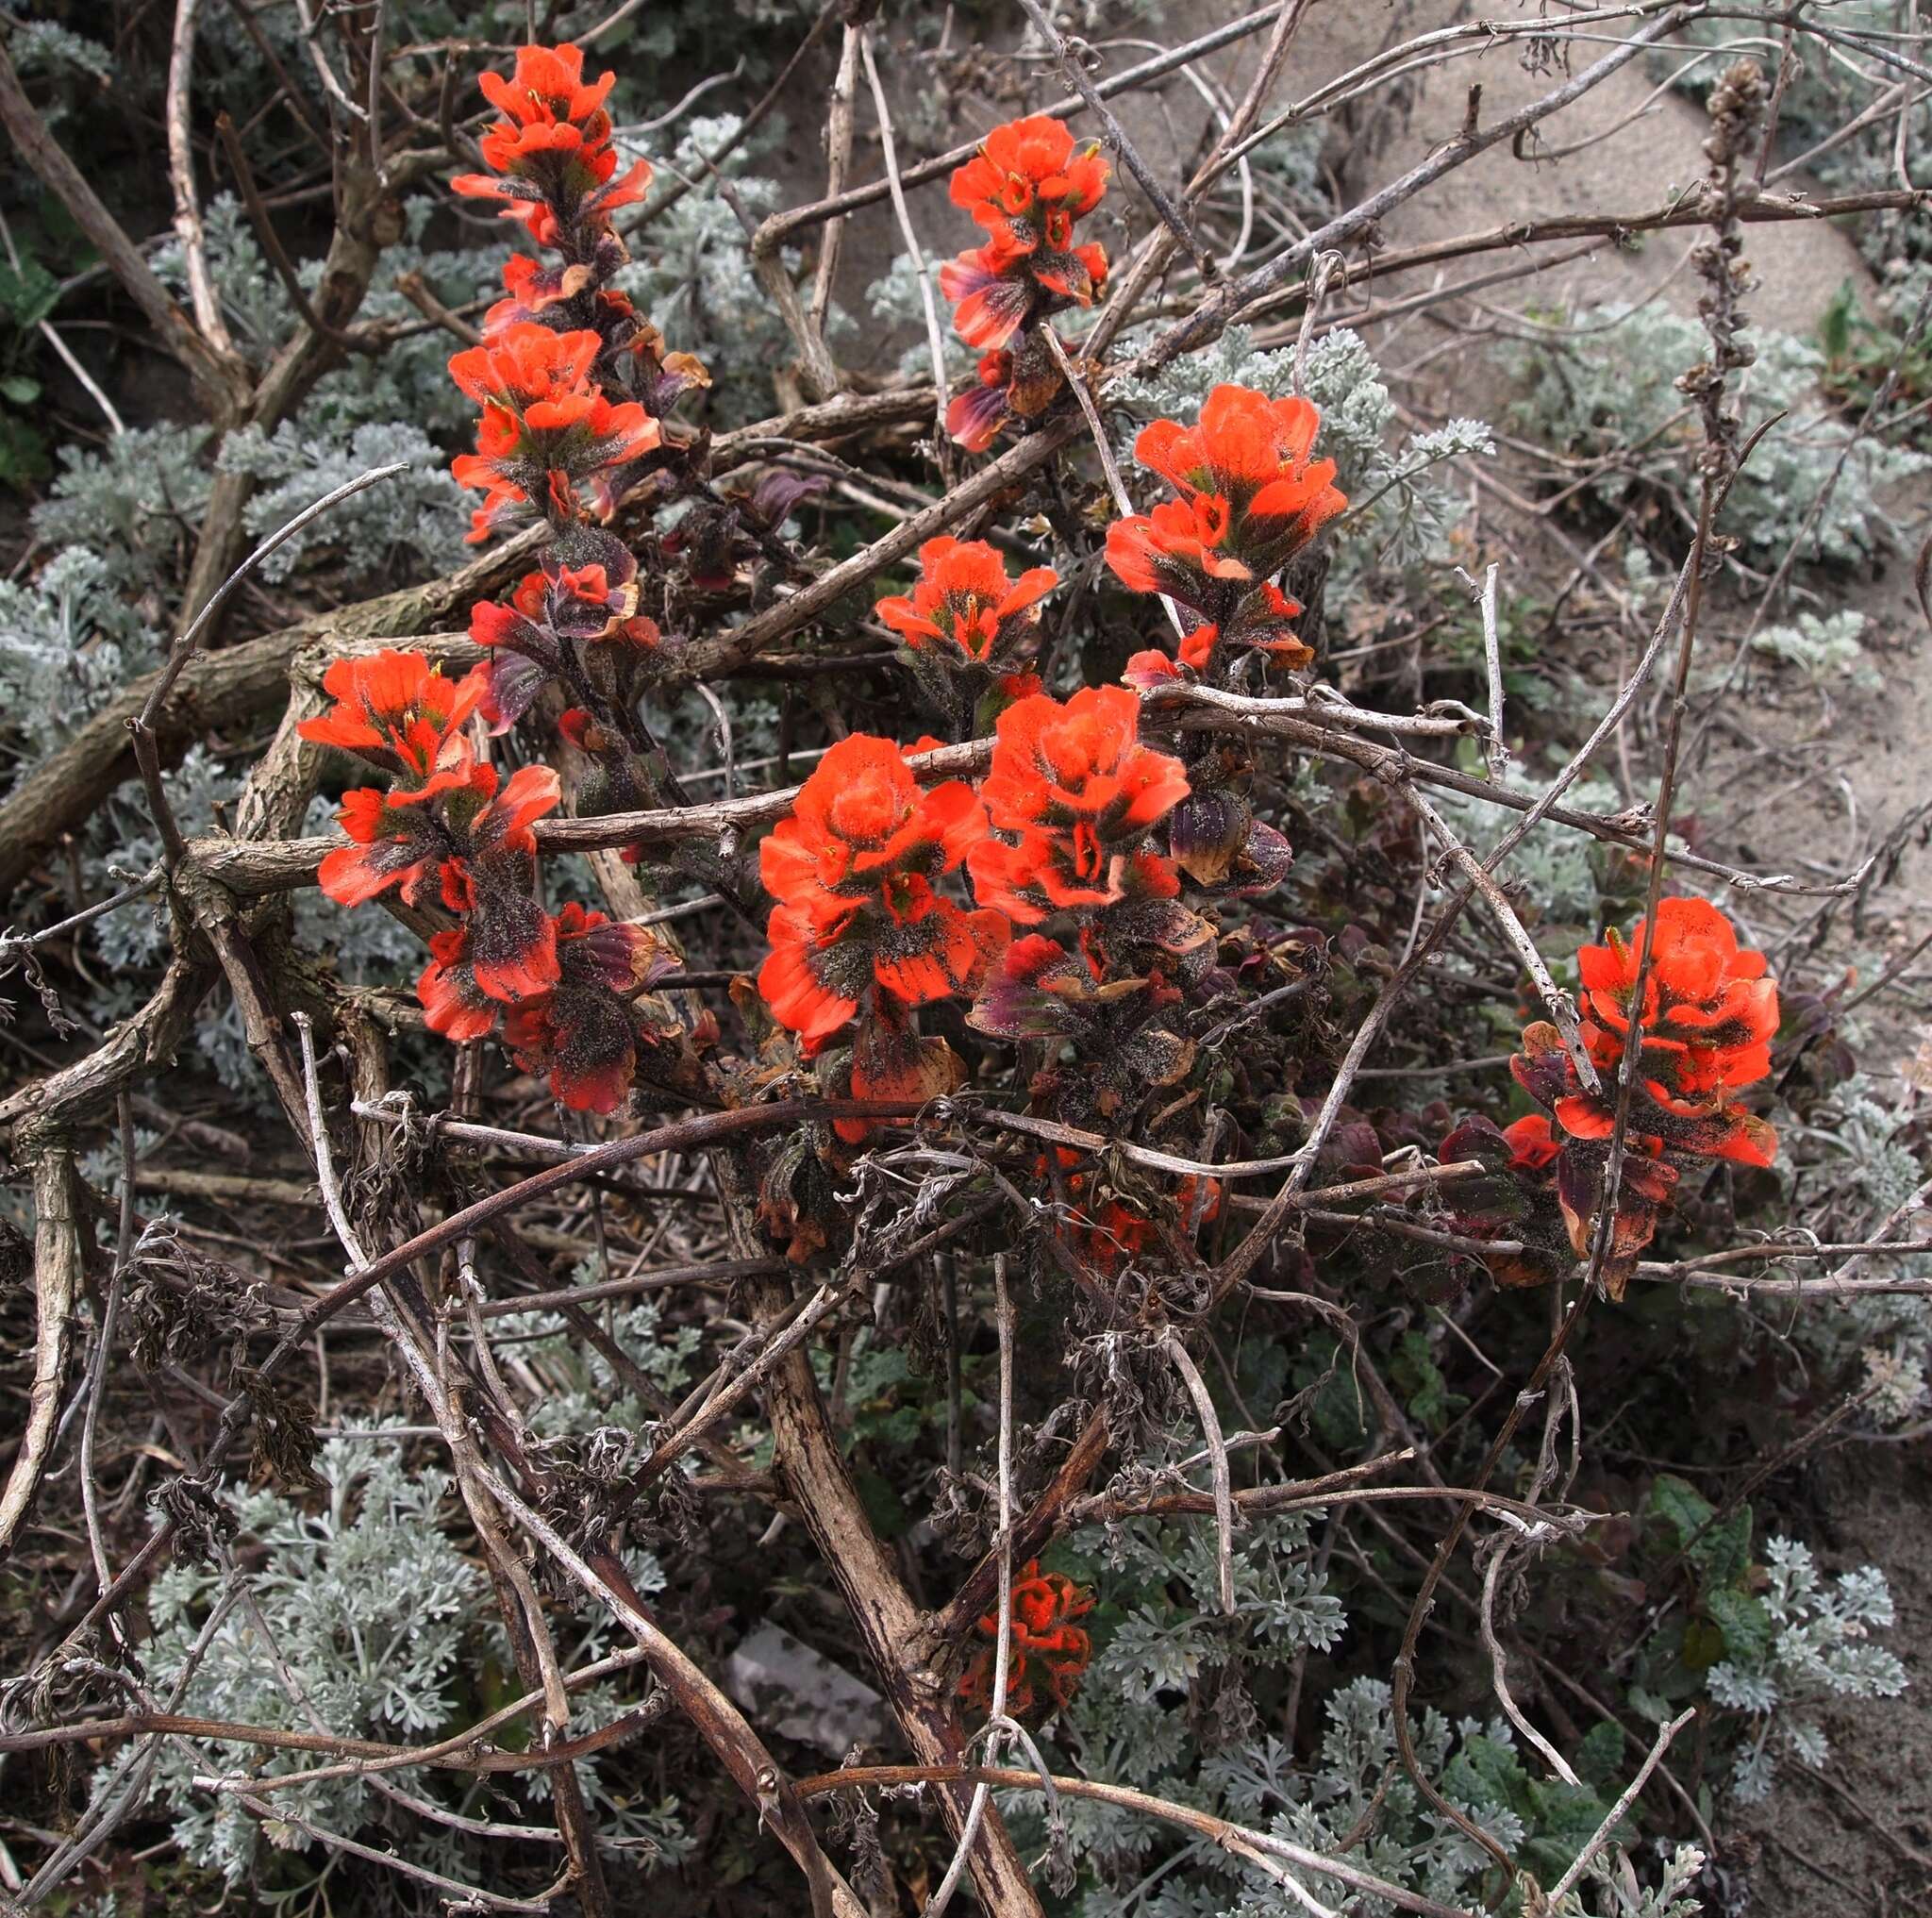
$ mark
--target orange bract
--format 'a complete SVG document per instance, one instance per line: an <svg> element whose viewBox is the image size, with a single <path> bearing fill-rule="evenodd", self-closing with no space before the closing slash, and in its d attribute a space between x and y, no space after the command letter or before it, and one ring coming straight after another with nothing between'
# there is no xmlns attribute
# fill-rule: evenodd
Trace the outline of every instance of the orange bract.
<svg viewBox="0 0 1932 1918"><path fill-rule="evenodd" d="M1139 700L1123 687L1089 687L1063 704L1042 693L1019 702L1000 718L991 769L981 792L991 824L1003 830L1021 831L1032 827L1088 829L1108 848L1136 842L1189 792L1181 762L1139 743Z"/></svg>
<svg viewBox="0 0 1932 1918"><path fill-rule="evenodd" d="M491 72L481 75L478 84L487 100L519 127L575 123L588 131L600 123L608 131L608 116L601 109L615 82L615 72L606 71L593 84L583 81L583 52L567 42L551 48L528 43L519 49L513 74L507 78Z"/></svg>
<svg viewBox="0 0 1932 1918"><path fill-rule="evenodd" d="M969 786L955 780L923 792L896 743L857 733L832 746L801 789L790 818L779 823L760 847L760 875L766 889L784 903L808 909L822 921L838 917L856 899L877 892L895 874L951 870L959 864L969 846L986 834L985 818Z"/></svg>
<svg viewBox="0 0 1932 1918"><path fill-rule="evenodd" d="M555 515L576 516L573 486L654 449L662 441L658 424L638 401L612 403L591 376L603 342L591 329L557 333L534 321L524 321L452 358L449 371L460 390L483 406L475 454L457 456L451 470L458 485L488 490L489 498L471 537L482 539L511 505L541 499Z"/></svg>
<svg viewBox="0 0 1932 1918"><path fill-rule="evenodd" d="M298 735L314 743L337 746L401 773L421 797L466 782L473 759L461 727L484 696L485 680L478 669L455 681L445 677L424 655L385 648L370 658L334 659L325 675L324 689L337 703L327 714L298 724Z"/></svg>
<svg viewBox="0 0 1932 1918"><path fill-rule="evenodd" d="M642 199L653 175L646 161L636 161L621 181L612 181L619 161L611 143L611 123L604 103L616 78L610 71L588 84L582 75L583 54L573 44L552 48L527 44L520 49L512 75L484 74L478 83L487 99L505 116L482 136L479 152L493 175L462 175L451 182L458 193L503 201L505 217L522 220L538 243L556 243L565 226Z"/></svg>
<svg viewBox="0 0 1932 1918"><path fill-rule="evenodd" d="M833 746L800 791L791 816L778 824L760 847L760 878L778 903L767 926L772 951L759 974L759 989L775 1018L815 1047L850 1020L874 988L908 1007L972 991L1005 942L1005 924L996 913L967 912L933 892L932 879L958 868L987 831L985 815L970 786L955 780L923 792L898 744L858 733Z"/></svg>
<svg viewBox="0 0 1932 1918"><path fill-rule="evenodd" d="M1768 1076L1771 1041L1779 1026L1778 999L1763 954L1740 947L1734 926L1720 910L1702 898L1679 897L1659 902L1643 1007L1637 1020L1645 1100L1633 1110L1633 1129L1678 1149L1763 1166L1772 1162L1777 1143L1773 1128L1734 1103L1731 1094ZM1607 1087L1599 1095L1578 1090L1557 1101L1556 1119L1574 1138L1607 1137L1614 1115L1614 1085L1630 1042L1631 1005L1645 926L1640 920L1627 943L1612 929L1604 945L1580 949L1579 971L1585 996L1582 1036Z"/></svg>
<svg viewBox="0 0 1932 1918"><path fill-rule="evenodd" d="M977 898L1022 925L1036 925L1058 909L1100 909L1131 897L1173 897L1179 889L1169 864L1140 846L1147 834L1190 791L1181 762L1139 743L1139 700L1124 687L1082 689L1064 705L1041 693L1019 700L998 721L991 768L980 791L991 825L1001 837L988 837L971 850L969 863Z"/></svg>
<svg viewBox="0 0 1932 1918"><path fill-rule="evenodd" d="M1028 636L1039 616L1032 609L1058 582L1056 571L1041 567L1024 572L1017 583L1009 579L997 550L989 543L942 537L927 542L920 550L922 575L910 596L889 596L876 602L875 612L886 625L904 636L911 647L955 648L972 662L995 665Z"/></svg>
<svg viewBox="0 0 1932 1918"><path fill-rule="evenodd" d="M1176 500L1111 525L1108 538L1108 565L1133 592L1165 593L1189 608L1233 643L1274 651L1291 663L1302 663L1305 650L1282 623L1292 604L1269 584L1270 577L1311 542L1322 526L1345 509L1346 500L1334 485L1334 461L1309 459L1320 421L1316 408L1300 397L1274 399L1249 389L1222 384L1211 392L1191 429L1165 418L1145 426L1135 444L1138 460L1174 488Z"/></svg>
<svg viewBox="0 0 1932 1918"><path fill-rule="evenodd" d="M994 127L982 142L979 153L952 175L950 197L993 236L1027 252L1042 245L1061 253L1071 245L1072 221L1091 211L1104 195L1111 168L1093 143L1076 154L1074 136L1060 121L1045 116L1031 116Z"/></svg>

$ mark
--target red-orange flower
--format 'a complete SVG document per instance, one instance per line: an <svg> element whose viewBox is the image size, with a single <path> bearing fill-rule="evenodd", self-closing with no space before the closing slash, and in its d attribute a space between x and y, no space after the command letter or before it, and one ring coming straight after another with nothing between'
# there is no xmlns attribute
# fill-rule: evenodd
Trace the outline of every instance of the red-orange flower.
<svg viewBox="0 0 1932 1918"><path fill-rule="evenodd" d="M855 734L833 745L800 790L791 815L778 824L760 846L760 876L767 890L787 905L803 908L823 924L835 921L900 876L930 876L958 868L971 845L985 837L987 820L970 786L958 779L923 791L897 744L872 735Z"/></svg>
<svg viewBox="0 0 1932 1918"><path fill-rule="evenodd" d="M998 1702L991 1696L1001 1623L996 1606L976 1622L979 1635L994 1643L978 1650L958 1686L958 1696L970 1709L990 1712L999 1708L1017 1718L1030 1714L1045 1696L1058 1710L1069 1705L1092 1654L1089 1632L1071 1623L1094 1609L1094 1594L1059 1573L1041 1573L1037 1559L1024 1562L1012 1582L1008 1618L1009 1645L1005 1699Z"/></svg>
<svg viewBox="0 0 1932 1918"><path fill-rule="evenodd" d="M1036 606L1058 582L1053 568L1030 568L1015 582L1009 579L998 552L991 543L940 537L920 547L921 576L911 594L881 598L874 608L880 620L916 649L936 647L949 658L954 648L969 661L998 670L1025 648L1037 626Z"/></svg>
<svg viewBox="0 0 1932 1918"><path fill-rule="evenodd" d="M1144 428L1135 445L1138 459L1174 487L1177 499L1109 525L1107 551L1109 567L1133 592L1164 593L1196 612L1210 639L1275 652L1293 664L1309 656L1285 623L1301 609L1266 582L1347 504L1333 483L1334 462L1308 459L1320 420L1316 408L1302 398L1271 399L1246 389L1224 384L1211 392L1193 429L1161 419Z"/></svg>
<svg viewBox="0 0 1932 1918"><path fill-rule="evenodd" d="M974 992L1007 941L1007 921L991 910L969 911L936 894L925 880L903 876L838 924L827 926L809 909L782 905L774 909L766 932L772 950L759 971L758 990L775 1019L799 1034L810 1052L857 1016L865 996L876 987L908 1008Z"/></svg>
<svg viewBox="0 0 1932 1918"><path fill-rule="evenodd" d="M912 1007L974 990L1005 941L1005 924L996 913L965 911L934 892L931 880L958 867L987 830L985 816L970 787L955 780L923 792L897 744L870 736L854 734L831 748L799 793L791 814L760 845L760 877L778 902L767 928L773 949L759 975L759 989L775 1017L815 1048L852 1018L874 987Z"/></svg>
<svg viewBox="0 0 1932 1918"><path fill-rule="evenodd" d="M1577 1256L1587 1255L1594 1239L1624 1060L1635 1038L1641 1076L1632 1092L1624 1164L1605 1277L1612 1297L1621 1296L1631 1263L1655 1232L1657 1213L1688 1160L1721 1159L1761 1168L1773 1162L1778 1142L1771 1126L1737 1102L1736 1092L1767 1077L1771 1044L1779 1024L1778 999L1763 954L1740 947L1730 921L1706 899L1679 896L1659 901L1642 1008L1632 1007L1645 927L1641 920L1627 942L1611 930L1604 945L1581 948L1582 1037L1601 1080L1597 1091L1587 1088L1554 1026L1540 1022L1524 1030L1524 1050L1511 1060L1513 1076L1555 1124L1540 1114L1517 1122L1506 1132L1519 1172L1555 1163L1557 1194Z"/></svg>
<svg viewBox="0 0 1932 1918"><path fill-rule="evenodd" d="M976 895L1023 925L1037 924L1057 907L1110 905L1136 890L1171 894L1178 889L1157 859L1132 857L1148 833L1190 791L1181 762L1139 742L1139 701L1124 687L1085 688L1064 705L1041 693L1014 704L999 719L991 771L980 791L990 823L1006 840L984 839L968 856Z"/></svg>
<svg viewBox="0 0 1932 1918"><path fill-rule="evenodd" d="M953 203L968 210L975 222L995 238L1022 250L1064 253L1072 244L1073 221L1091 210L1104 195L1111 168L1094 143L1076 153L1074 136L1059 120L1036 115L1007 123L989 131L976 156L953 173L949 188Z"/></svg>
<svg viewBox="0 0 1932 1918"><path fill-rule="evenodd" d="M457 681L447 677L422 654L385 648L370 658L337 658L325 672L324 690L337 702L328 713L298 724L298 735L314 743L340 747L399 775L408 786L391 796L396 803L418 802L468 782L473 758L462 726L485 694L483 670L475 669Z"/></svg>
<svg viewBox="0 0 1932 1918"><path fill-rule="evenodd" d="M481 538L515 504L537 500L567 517L575 513L575 487L591 481L599 510L608 510L608 485L599 475L659 445L660 426L638 402L611 403L591 376L603 342L592 329L558 333L535 322L521 322L450 359L450 373L459 389L483 407L475 453L458 456L451 467L458 485L487 490L489 497L472 539Z"/></svg>
<svg viewBox="0 0 1932 1918"><path fill-rule="evenodd" d="M1644 1098L1633 1106L1632 1129L1675 1149L1762 1166L1771 1163L1777 1144L1774 1129L1735 1103L1733 1094L1769 1076L1771 1042L1779 1025L1778 998L1763 954L1740 947L1735 929L1723 912L1701 897L1677 897L1660 901L1642 1009L1638 1017ZM1579 1140L1607 1137L1613 1125L1616 1083L1631 1039L1631 1002L1645 927L1640 920L1627 943L1611 928L1603 946L1584 946L1578 956L1584 1000L1583 1038L1606 1085L1601 1094L1579 1090L1557 1100L1554 1116L1566 1132Z"/></svg>
<svg viewBox="0 0 1932 1918"><path fill-rule="evenodd" d="M1008 347L1022 328L1069 306L1090 307L1104 288L1109 271L1104 249L1096 243L1081 244L1060 254L1022 250L1002 240L995 240L944 262L940 273L941 292L954 306L954 328L967 344L980 351Z"/></svg>
<svg viewBox="0 0 1932 1918"><path fill-rule="evenodd" d="M458 193L504 201L506 217L522 219L538 243L559 243L569 229L642 198L653 175L647 163L640 159L616 181L617 156L610 143L611 123L604 103L616 78L609 71L589 84L582 77L582 51L570 43L550 48L529 44L520 49L512 76L486 73L478 82L486 97L505 115L480 141L481 157L495 175L463 175L451 181Z"/></svg>
<svg viewBox="0 0 1932 1918"><path fill-rule="evenodd" d="M673 963L669 950L640 927L620 924L573 902L565 905L555 921L558 976L552 991L516 1005L505 1015L505 1037L523 1070L548 1078L553 1094L570 1109L608 1114L624 1103L635 1076L641 1026L629 995L660 976Z"/></svg>

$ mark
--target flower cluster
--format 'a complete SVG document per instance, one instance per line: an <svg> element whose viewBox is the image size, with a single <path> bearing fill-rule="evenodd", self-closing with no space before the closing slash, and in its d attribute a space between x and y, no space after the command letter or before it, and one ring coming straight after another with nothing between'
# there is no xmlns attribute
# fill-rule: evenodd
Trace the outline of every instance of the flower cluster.
<svg viewBox="0 0 1932 1918"><path fill-rule="evenodd" d="M1239 386L1222 385L1210 392L1192 429L1162 418L1148 425L1136 440L1136 459L1171 487L1176 496L1147 514L1120 519L1108 527L1106 557L1112 571L1132 592L1164 594L1179 608L1185 628L1180 663L1206 675L1223 650L1261 652L1293 667L1313 659L1289 624L1303 611L1272 580L1347 504L1334 484L1335 462L1310 459L1321 418L1315 406L1301 397L1274 398ZM1142 654L1131 668L1158 678L1172 674L1164 656Z"/></svg>
<svg viewBox="0 0 1932 1918"><path fill-rule="evenodd" d="M610 72L587 85L577 47L522 47L513 75L484 75L482 92L505 116L480 142L489 174L460 175L453 184L459 193L502 201L537 246L556 249L561 259L549 267L525 255L513 255L503 272L507 296L487 313L482 342L451 359L451 376L482 409L475 453L459 457L452 469L458 484L485 491L470 535L475 541L533 508L559 526L586 516L608 517L622 470L659 446L663 436L656 414L685 385L708 382L689 356L664 356L659 335L608 281L626 257L610 221L616 208L642 198L653 175L641 159L620 177L605 100L616 79Z"/></svg>
<svg viewBox="0 0 1932 1918"><path fill-rule="evenodd" d="M1632 1262L1654 1234L1658 1209L1684 1171L1702 1159L1764 1168L1774 1161L1778 1141L1770 1124L1745 1109L1735 1095L1770 1075L1770 1043L1780 1023L1777 992L1763 954L1740 946L1734 926L1722 911L1702 898L1678 896L1659 902L1641 1006L1634 1003L1645 927L1641 920L1626 942L1612 928L1602 944L1582 947L1577 959L1584 999L1583 1040L1601 1084L1588 1089L1552 1026L1529 1026L1511 1071L1541 1110L1516 1122L1505 1134L1523 1171L1554 1166L1557 1194L1576 1255L1587 1256L1592 1242L1622 1078L1633 1045L1636 1055L1624 1162L1606 1277L1613 1295L1620 1295Z"/></svg>
<svg viewBox="0 0 1932 1918"><path fill-rule="evenodd" d="M1125 682L1149 692L1181 680L1184 670L1211 679L1254 654L1294 669L1314 658L1291 625L1303 609L1273 577L1306 549L1347 503L1334 482L1335 463L1311 458L1321 415L1302 397L1271 398L1250 389L1222 384L1209 392L1191 429L1165 418L1154 421L1138 436L1136 458L1176 495L1146 514L1119 519L1108 528L1107 560L1114 575L1134 592L1165 595L1181 627L1177 660L1157 648L1136 653L1127 663ZM1172 827L1172 850L1183 869L1202 887L1245 896L1279 884L1292 858L1285 838L1256 819L1246 792L1253 769L1246 751L1231 741L1195 745L1188 766L1194 795Z"/></svg>
<svg viewBox="0 0 1932 1918"><path fill-rule="evenodd" d="M995 836L983 839L970 856L976 895L1021 926L1036 926L1058 909L1100 909L1141 896L1174 897L1179 886L1164 862L1144 848L1149 833L1190 791L1181 762L1139 742L1139 700L1123 687L1084 688L1063 705L1041 693L1017 702L999 720L991 766L981 793Z"/></svg>
<svg viewBox="0 0 1932 1918"><path fill-rule="evenodd" d="M534 822L562 804L562 780L549 765L528 764L501 785L468 737L473 713L500 736L529 713L548 686L559 686L557 729L578 757L574 793L580 812L632 809L660 797L666 767L638 714L638 696L674 650L642 603L645 582L633 551L605 526L630 478L673 458L661 416L682 392L709 382L698 361L675 352L609 279L627 257L610 217L648 191L652 169L641 160L621 171L606 104L615 75L586 80L578 48L524 46L510 75L485 75L481 91L502 116L479 143L488 173L458 177L457 192L497 201L553 261L515 254L504 267L505 296L488 310L480 342L450 359L452 380L480 409L475 450L454 460L454 477L485 495L473 519L473 541L521 519L546 521L552 540L507 599L475 605L469 628L487 663L453 684L410 653L336 662L325 683L338 706L302 729L308 739L355 752L393 776L389 788L349 791L338 816L352 843L326 856L321 883L339 904L359 905L393 888L412 906L433 877L432 904L453 922L437 930L417 988L430 1028L461 1044L498 1032L518 1060L575 1109L612 1112L626 1098L645 1048L667 1057L667 1035L645 1023L633 1001L669 964L669 949L650 934L570 903L553 916L539 901Z"/></svg>
<svg viewBox="0 0 1932 1918"><path fill-rule="evenodd" d="M1152 1087L1176 1084L1192 1063L1193 1046L1168 1024L1182 996L1177 975L1206 962L1213 928L1181 904L1178 869L1149 842L1190 791L1181 763L1139 739L1139 700L1124 688L1086 688L1065 702L1029 692L1000 714L990 768L977 792L958 779L923 792L903 750L887 741L857 734L832 747L760 849L761 878L775 901L758 988L770 1011L813 1056L856 1022L847 1086L859 1098L919 1099L954 1087L959 1066L941 1040L919 1037L916 1009L948 1000L972 999L967 1024L991 1038L1043 1044L1055 1064L1034 1076L1037 1094L1086 1117L1116 1114ZM1145 1208L1107 1201L1093 1217L1069 1199L1069 1243L1109 1271L1157 1235ZM937 643L975 628L973 612L930 603ZM963 867L977 906L969 909L939 889ZM866 1121L838 1126L853 1143L869 1136ZM1058 1076L1063 1046L1076 1068ZM1036 927L1064 926L1064 941Z"/></svg>
<svg viewBox="0 0 1932 1918"><path fill-rule="evenodd" d="M1003 1710L1015 1717L1026 1717L1046 1704L1058 1710L1068 1706L1091 1658L1089 1632L1071 1622L1091 1613L1096 1602L1093 1593L1061 1574L1041 1571L1037 1560L1027 1560L1013 1579L1008 1615L1009 1656ZM969 1709L987 1714L1002 1707L992 1696L1000 1623L996 1607L976 1621L979 1634L992 1643L977 1650L958 1684L958 1695Z"/></svg>
<svg viewBox="0 0 1932 1918"><path fill-rule="evenodd" d="M991 129L975 156L951 176L951 196L989 235L985 243L947 262L941 272L941 291L954 307L954 327L967 344L983 353L975 387L953 402L946 419L950 437L972 452L987 448L1008 416L1038 415L1060 390L1061 377L1040 331L1052 314L1073 306L1090 307L1107 284L1108 261L1098 243L1076 243L1074 222L1094 209L1105 193L1110 167L1092 145L1078 150L1068 127L1048 116L1030 116Z"/></svg>
<svg viewBox="0 0 1932 1918"><path fill-rule="evenodd" d="M1008 937L1007 923L998 912L965 909L935 890L934 881L958 869L987 832L985 813L970 786L955 779L923 792L901 747L883 739L855 734L832 747L800 791L791 814L775 827L760 847L760 877L776 903L767 928L772 949L759 973L758 989L775 1019L798 1034L810 1054L859 1017L849 1082L853 1097L920 1098L957 1084L956 1062L942 1042L920 1040L914 1009L975 990ZM847 1121L845 1136L861 1139L869 1128Z"/></svg>
<svg viewBox="0 0 1932 1918"><path fill-rule="evenodd" d="M506 1039L525 1069L548 1077L556 1097L574 1109L610 1112L628 1092L641 1032L629 997L665 970L664 954L647 933L569 905L553 919L538 899L535 823L559 804L558 776L547 766L527 765L501 783L494 768L479 761L467 726L487 694L484 670L452 682L421 655L385 649L367 659L338 659L325 675L333 709L297 728L307 741L345 750L390 776L388 787L364 786L344 792L337 817L350 842L325 855L318 876L324 893L343 906L359 906L394 890L407 904L434 903L456 921L431 936L431 960L417 981L428 1026L458 1043L482 1039L503 1023Z"/></svg>
<svg viewBox="0 0 1932 1918"><path fill-rule="evenodd" d="M571 44L553 48L525 45L510 77L486 73L478 83L488 102L505 116L483 136L479 150L490 174L458 175L451 184L458 193L503 202L505 216L522 222L535 245L564 246L568 268L587 264L580 250L590 220L606 223L587 232L592 246L606 240L609 213L643 198L653 175L648 164L639 159L618 179L611 122L604 105L616 80L608 70L593 83L584 82L582 51ZM535 276L534 262L518 261L519 275L526 282Z"/></svg>

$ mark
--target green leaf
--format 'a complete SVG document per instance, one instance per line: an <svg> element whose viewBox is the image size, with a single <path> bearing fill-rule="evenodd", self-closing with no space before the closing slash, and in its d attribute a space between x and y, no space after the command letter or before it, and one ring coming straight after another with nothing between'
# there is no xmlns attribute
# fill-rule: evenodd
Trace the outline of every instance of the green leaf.
<svg viewBox="0 0 1932 1918"><path fill-rule="evenodd" d="M1743 1578L1749 1567L1753 1529L1752 1508L1744 1504L1696 1538L1688 1550L1690 1559L1697 1568L1707 1588L1734 1586Z"/></svg>
<svg viewBox="0 0 1932 1918"><path fill-rule="evenodd" d="M1726 1649L1724 1633L1717 1624L1707 1618L1692 1618L1686 1623L1680 1655L1683 1664L1693 1673L1707 1671L1724 1658Z"/></svg>
<svg viewBox="0 0 1932 1918"><path fill-rule="evenodd" d="M51 313L59 297L59 281L35 259L25 256L18 272L9 264L0 263L0 306L8 320L23 332L31 329Z"/></svg>
<svg viewBox="0 0 1932 1918"><path fill-rule="evenodd" d="M1431 1355L1426 1335L1416 1330L1405 1334L1391 1366L1391 1376L1406 1394L1408 1412L1433 1433L1443 1431L1453 1412L1467 1405L1467 1398L1449 1393L1444 1376Z"/></svg>
<svg viewBox="0 0 1932 1918"><path fill-rule="evenodd" d="M1599 1791L1614 1794L1620 1784L1624 1759L1624 1737L1621 1727L1613 1721L1603 1721L1594 1726L1579 1745L1573 1767L1583 1780Z"/></svg>
<svg viewBox="0 0 1932 1918"><path fill-rule="evenodd" d="M1676 1544L1680 1548L1713 1516L1714 1509L1688 1481L1674 1475L1659 1475L1652 1486L1647 1508L1651 1515L1668 1523L1674 1528Z"/></svg>
<svg viewBox="0 0 1932 1918"><path fill-rule="evenodd" d="M1726 1655L1735 1659L1751 1660L1760 1659L1770 1651L1774 1628L1771 1613L1761 1599L1754 1594L1734 1589L1722 1589L1708 1593L1704 1600L1707 1611L1723 1635Z"/></svg>
<svg viewBox="0 0 1932 1918"><path fill-rule="evenodd" d="M41 397L42 390L40 382L25 375L14 374L0 376L0 396L15 406L25 407Z"/></svg>

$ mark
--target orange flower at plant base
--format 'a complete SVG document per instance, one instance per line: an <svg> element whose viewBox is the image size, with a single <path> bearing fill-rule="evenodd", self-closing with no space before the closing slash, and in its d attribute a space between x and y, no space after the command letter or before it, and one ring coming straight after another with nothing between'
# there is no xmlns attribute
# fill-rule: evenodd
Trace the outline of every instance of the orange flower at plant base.
<svg viewBox="0 0 1932 1918"><path fill-rule="evenodd" d="M977 1651L958 1683L958 1694L968 1708L987 1713L1001 1709L1014 1717L1025 1717L1046 1701L1058 1710L1069 1705L1092 1655L1090 1634L1071 1622L1093 1610L1095 1595L1060 1573L1041 1573L1037 1559L1021 1566L1012 1583L1008 1614L1008 1657L1005 1700L992 1698L1000 1625L997 1605L977 1621L976 1630L992 1643Z"/></svg>

